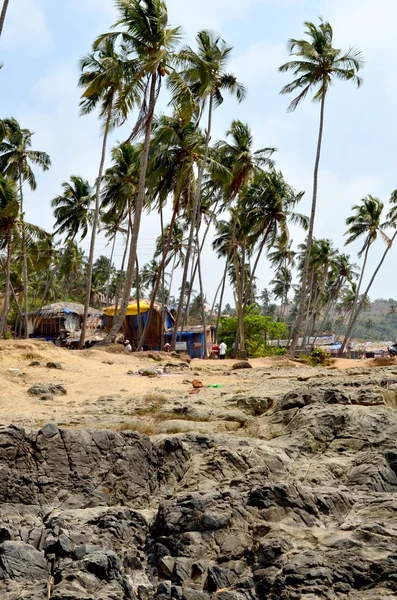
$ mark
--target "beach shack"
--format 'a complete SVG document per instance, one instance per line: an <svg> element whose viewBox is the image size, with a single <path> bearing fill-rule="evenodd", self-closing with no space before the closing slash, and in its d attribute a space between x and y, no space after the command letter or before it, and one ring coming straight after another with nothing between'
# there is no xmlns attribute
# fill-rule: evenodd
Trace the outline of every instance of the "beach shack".
<svg viewBox="0 0 397 600"><path fill-rule="evenodd" d="M203 325L197 325L195 326L189 326L185 327L182 334L178 331L176 350L181 352L184 351L188 353L191 358L203 358L204 354L205 344L207 344L207 350L209 355L211 352L212 346L215 342L215 337L216 328L208 325L206 328L206 335L204 336ZM173 333L173 329L169 329L167 332L167 338L170 343L171 341Z"/></svg>
<svg viewBox="0 0 397 600"><path fill-rule="evenodd" d="M164 308L164 314L162 314L162 305L156 302L153 307L153 312L151 317L143 347L144 350L162 350L165 342L165 333L174 324L174 319L170 310L166 305ZM147 321L150 305L150 301L145 299L138 301L132 298L128 306L126 316L123 322L122 331L125 338L129 340L134 350L136 350L144 327ZM110 330L113 324L117 308L113 305L103 309L104 315L104 326L106 331Z"/></svg>
<svg viewBox="0 0 397 600"><path fill-rule="evenodd" d="M66 330L71 333L81 330L81 326L84 313L84 305L73 302L59 302L44 306L40 309L28 313L28 336L35 338L43 338L49 341L55 341L59 336L61 332ZM95 329L102 321L102 311L94 308L89 308L89 316L87 324L87 329Z"/></svg>

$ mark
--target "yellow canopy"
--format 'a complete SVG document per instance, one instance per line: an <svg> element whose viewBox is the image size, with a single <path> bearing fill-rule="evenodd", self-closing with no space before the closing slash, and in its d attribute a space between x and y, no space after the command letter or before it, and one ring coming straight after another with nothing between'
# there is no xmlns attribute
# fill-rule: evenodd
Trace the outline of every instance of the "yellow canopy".
<svg viewBox="0 0 397 600"><path fill-rule="evenodd" d="M138 315L138 309L137 302L133 300L128 306L126 316L134 316ZM146 300L142 300L139 307L140 309L140 313L144 313L149 311L150 305ZM115 310L115 305L113 305L103 309L104 314L107 316L114 316L116 311ZM117 313L117 315L119 311L119 307Z"/></svg>

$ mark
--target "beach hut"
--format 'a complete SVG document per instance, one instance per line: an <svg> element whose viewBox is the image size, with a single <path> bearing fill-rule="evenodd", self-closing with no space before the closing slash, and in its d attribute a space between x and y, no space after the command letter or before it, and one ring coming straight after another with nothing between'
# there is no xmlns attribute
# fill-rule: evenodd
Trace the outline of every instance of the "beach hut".
<svg viewBox="0 0 397 600"><path fill-rule="evenodd" d="M182 334L178 331L176 350L179 351L184 351L188 353L191 358L203 358L204 354L205 344L207 344L208 353L210 354L212 346L215 342L215 337L216 328L209 325L206 328L206 335L204 336L203 325L196 325L194 326L186 326L184 329ZM167 332L167 338L170 343L174 331L171 327Z"/></svg>
<svg viewBox="0 0 397 600"><path fill-rule="evenodd" d="M53 304L47 305L38 310L28 313L28 336L35 338L42 338L53 341L58 338L62 330L66 330L72 333L81 329L81 326L84 313L84 305L73 302L58 302ZM87 328L97 329L102 323L102 311L94 308L89 308L89 318L87 324Z"/></svg>
<svg viewBox="0 0 397 600"><path fill-rule="evenodd" d="M129 340L134 350L136 350L144 327L146 323L150 306L150 300L142 299L138 303L136 299L131 299L127 309L126 316L123 323L122 330L125 338ZM164 308L164 314L162 317L162 305L156 302L153 307L153 311L147 332L143 347L144 350L162 350L165 340L164 336L168 328L172 327L174 321L173 316L170 310L166 305ZM103 309L104 315L104 325L106 331L110 330L113 324L117 308L113 305Z"/></svg>

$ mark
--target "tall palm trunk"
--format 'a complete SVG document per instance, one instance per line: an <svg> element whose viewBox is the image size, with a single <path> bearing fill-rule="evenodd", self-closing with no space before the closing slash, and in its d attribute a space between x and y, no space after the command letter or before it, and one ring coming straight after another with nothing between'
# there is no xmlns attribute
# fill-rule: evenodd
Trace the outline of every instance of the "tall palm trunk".
<svg viewBox="0 0 397 600"><path fill-rule="evenodd" d="M136 288L137 308L137 312L138 332L137 330L138 336L137 335L139 341L142 333L142 319L140 305L140 296L141 292L140 287L140 276L138 256L136 256L135 264L136 274ZM138 343L137 351L141 350Z"/></svg>
<svg viewBox="0 0 397 600"><path fill-rule="evenodd" d="M181 287L181 292L176 316L171 344L171 348L174 352L177 339L179 323L181 322L182 310L190 260L193 246L195 232L201 199L201 188L205 167L208 159L210 138L211 138L213 103L213 94L210 95L208 114L208 122L206 135L204 155L199 167L197 183L192 210L190 228L184 268Z"/></svg>
<svg viewBox="0 0 397 600"><path fill-rule="evenodd" d="M237 356L241 352L245 352L244 325L243 296L243 292L241 284L241 272L239 263L241 259L238 256L236 249L233 249L233 257L235 269L236 277L236 306L238 321L238 326L234 351L234 355Z"/></svg>
<svg viewBox="0 0 397 600"><path fill-rule="evenodd" d="M92 280L95 246L99 218L100 206L100 198L102 179L106 155L106 151L111 119L113 103L113 99L110 103L106 120L103 137L101 157L96 185L95 208L92 229L88 264L87 269L87 280L83 319L81 327L81 334L79 344L80 349L84 347L86 332L86 326L90 304L92 284Z"/></svg>
<svg viewBox="0 0 397 600"><path fill-rule="evenodd" d="M318 180L318 174L320 161L324 122L325 95L325 91L321 99L320 121L317 148L316 156L313 179L313 192L311 212L307 241L304 265L302 276L302 285L299 298L299 306L289 351L291 355L295 354L300 331L303 322L307 291L310 257L312 245L317 202Z"/></svg>
<svg viewBox="0 0 397 600"><path fill-rule="evenodd" d="M164 272L167 258L171 244L172 237L172 233L178 212L179 207L179 203L176 201L170 223L169 230L165 247L163 249L162 259L158 269L156 278L155 283L153 287L153 292L151 296L150 305L145 325L139 343L139 347L143 346L152 317L155 300L161 281L162 276L162 272Z"/></svg>
<svg viewBox="0 0 397 600"><path fill-rule="evenodd" d="M6 277L3 309L2 313L0 317L0 337L2 336L6 337L7 325L7 321L10 303L11 274L11 234L12 233L8 232L7 237L7 255L5 269Z"/></svg>
<svg viewBox="0 0 397 600"><path fill-rule="evenodd" d="M23 329L25 338L28 338L28 276L27 255L26 240L24 224L24 217L23 208L24 201L23 192L22 173L20 168L19 170L19 180L20 202L20 206L22 225L22 242L23 264L23 285L24 307Z"/></svg>
<svg viewBox="0 0 397 600"><path fill-rule="evenodd" d="M338 354L342 355L345 350L349 338L355 322L358 315L355 316L357 303L359 298L362 283L364 274L366 267L370 244L367 244L364 256L363 266L362 267L359 281L354 298L347 327L347 330L341 347ZM364 294L363 299L360 303L360 309L366 296ZM378 271L383 261L386 255L384 255L380 264L378 267ZM378 272L376 270L375 274ZM394 241L394 235L393 238Z"/></svg>
<svg viewBox="0 0 397 600"><path fill-rule="evenodd" d="M206 359L208 358L207 337L206 335L207 331L206 317L205 312L205 302L203 281L202 277L201 262L201 257L199 245L198 229L197 228L196 236L196 240L198 251L197 264L198 268L199 282L199 286L201 299L201 303L202 319L204 345L202 358Z"/></svg>
<svg viewBox="0 0 397 600"><path fill-rule="evenodd" d="M113 258L117 233L114 234L110 258L109 270L106 289L106 305L109 305L110 297L109 299L110 283L111 278L113 263Z"/></svg>
<svg viewBox="0 0 397 600"><path fill-rule="evenodd" d="M222 286L217 316L216 327L216 337L217 343L219 340L219 327L222 309L222 307L224 295L226 283L227 275L229 264L229 257L227 257L223 276L222 281Z"/></svg>
<svg viewBox="0 0 397 600"><path fill-rule="evenodd" d="M126 278L121 301L119 314L115 320L111 329L105 339L103 343L113 343L120 329L125 318L130 297L133 280L133 276L137 252L137 247L144 204L146 185L146 177L150 146L151 131L156 99L157 72L153 72L151 76L151 80L149 96L148 112L145 125L145 132L143 148L140 164L140 170L138 191L135 208L135 216L132 231L130 248L126 274Z"/></svg>
<svg viewBox="0 0 397 600"><path fill-rule="evenodd" d="M358 305L356 310L352 313L351 320L350 320L340 352L344 352L347 343L360 312L367 296L378 273L383 264L385 259L393 244L397 236L397 229L385 250L380 261L371 278L363 295L361 300Z"/></svg>
<svg viewBox="0 0 397 600"><path fill-rule="evenodd" d="M2 32L4 25L5 20L8 7L9 3L9 0L3 0L3 5L2 10L0 16L0 38L2 33Z"/></svg>
<svg viewBox="0 0 397 600"><path fill-rule="evenodd" d="M272 220L269 225L263 238L260 244L251 274L250 276L249 285L250 296L252 296L252 290L256 272L261 257L267 240L272 228L273 224L273 220Z"/></svg>
<svg viewBox="0 0 397 600"><path fill-rule="evenodd" d="M169 287L169 291L167 301L167 303L169 303L171 296L173 281L176 267L177 255L175 252L174 256L171 271Z"/></svg>
<svg viewBox="0 0 397 600"><path fill-rule="evenodd" d="M117 285L116 293L115 298L115 314L117 313L119 301L123 280L124 270L125 264L128 248L130 236L131 228L131 219L129 219L128 222L127 234L126 239L121 266L120 269L119 281Z"/></svg>

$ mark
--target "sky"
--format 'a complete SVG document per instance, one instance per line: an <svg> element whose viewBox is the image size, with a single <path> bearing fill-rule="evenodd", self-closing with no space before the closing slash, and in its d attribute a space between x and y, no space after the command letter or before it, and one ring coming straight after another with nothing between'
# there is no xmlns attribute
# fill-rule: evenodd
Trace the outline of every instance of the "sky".
<svg viewBox="0 0 397 600"><path fill-rule="evenodd" d="M240 105L230 97L215 111L213 140L223 139L232 119L239 119L249 124L253 132L255 147L277 147L276 166L295 189L305 191L304 199L299 207L300 212L309 213L312 193L312 179L319 119L319 106L308 99L293 113L286 112L290 99L279 94L281 88L291 79L291 75L278 73L278 66L288 61L287 39L303 37L304 21L316 21L319 15L332 24L334 31L334 45L343 49L353 46L360 48L365 57L364 84L358 91L351 83L338 82L331 90L326 101L324 139L319 178L318 207L314 236L330 238L341 252L348 252L356 263L359 245L344 246L345 219L351 214L351 207L367 194L372 194L386 203L396 185L396 161L397 113L395 109L397 86L397 56L394 42L397 5L393 0L167 0L170 23L182 26L186 42L194 47L196 32L201 29L214 29L234 48L229 68L248 89L247 99ZM88 52L95 37L108 30L117 17L112 0L11 0L0 44L0 61L5 65L0 72L0 117L14 116L21 125L35 131L33 148L49 152L52 162L52 168L44 174L37 172L38 187L34 193L26 190L26 218L50 231L53 225L50 200L61 192L61 184L72 175L83 176L93 183L98 170L101 141L100 124L96 115L79 117L78 60ZM212 252L209 239L203 251L203 276L207 298L211 301L222 276L224 265ZM371 297L397 297L395 270L396 250L392 250L373 287ZM144 215L139 245L139 256L141 265L151 260L159 228L158 215ZM264 257L258 269L258 289L267 287L273 275ZM367 280L384 250L383 241L377 241L371 250ZM112 134L110 147L118 141L123 141L133 126L135 114L128 123ZM100 233L95 256L111 254L106 240ZM116 246L115 261L120 264L123 248L121 242ZM296 245L303 240L302 232L293 230L292 235ZM159 111L167 112L167 104L164 97L159 103ZM232 291L227 290L226 301L233 303ZM89 241L85 239L80 246L88 250ZM179 273L172 292L177 293Z"/></svg>

